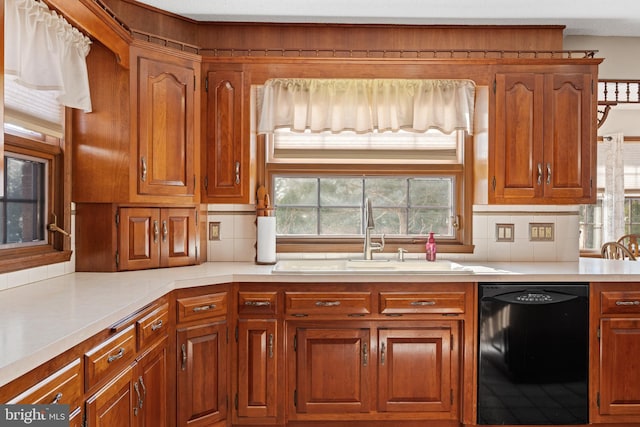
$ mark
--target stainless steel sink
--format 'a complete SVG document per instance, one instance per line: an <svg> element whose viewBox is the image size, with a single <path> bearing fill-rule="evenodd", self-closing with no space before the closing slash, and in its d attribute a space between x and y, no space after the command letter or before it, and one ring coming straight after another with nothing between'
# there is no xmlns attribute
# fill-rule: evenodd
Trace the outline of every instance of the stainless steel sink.
<svg viewBox="0 0 640 427"><path fill-rule="evenodd" d="M377 274L388 273L455 274L474 274L474 270L453 262L444 260L429 262L421 260L412 260L402 261L381 259L377 260L339 259L297 259L295 260L280 260L274 267L271 272L281 274L293 273L304 274L362 274L373 273Z"/></svg>

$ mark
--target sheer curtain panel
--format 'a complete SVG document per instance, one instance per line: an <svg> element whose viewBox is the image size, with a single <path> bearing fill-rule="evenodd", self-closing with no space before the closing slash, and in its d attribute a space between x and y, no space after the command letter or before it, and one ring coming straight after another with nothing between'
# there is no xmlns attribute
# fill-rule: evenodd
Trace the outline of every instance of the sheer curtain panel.
<svg viewBox="0 0 640 427"><path fill-rule="evenodd" d="M43 2L32 0L5 0L5 74L20 84L33 89L59 92L57 99L63 105L91 112L91 105L86 60L90 47L90 40L55 12L50 10Z"/></svg>
<svg viewBox="0 0 640 427"><path fill-rule="evenodd" d="M309 79L281 78L269 80L264 84L258 131L262 133L271 133L278 128L289 128L294 131L331 132L352 131L360 133L404 130L424 133L429 129L437 129L447 134L460 129L472 133L475 84L469 80L365 79Z"/></svg>

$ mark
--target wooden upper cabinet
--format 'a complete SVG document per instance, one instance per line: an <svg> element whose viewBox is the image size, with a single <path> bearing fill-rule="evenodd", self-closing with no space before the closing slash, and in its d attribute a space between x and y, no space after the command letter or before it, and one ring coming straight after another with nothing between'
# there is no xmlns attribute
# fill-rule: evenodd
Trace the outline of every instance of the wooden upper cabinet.
<svg viewBox="0 0 640 427"><path fill-rule="evenodd" d="M137 137L138 152L136 157L137 175L137 193L145 195L194 196L195 188L195 138L197 134L194 117L196 108L195 101L195 86L196 80L195 67L178 63L173 63L165 59L160 60L153 57L147 57L145 52L139 52L137 60L137 108L136 112L138 128Z"/></svg>
<svg viewBox="0 0 640 427"><path fill-rule="evenodd" d="M200 169L200 89L196 86L200 79L200 56L135 40L130 51L131 69L122 68L113 53L97 42L86 59L92 96L93 111L89 114L74 109L72 116L72 160L73 164L72 183L73 201L80 203L169 203L178 204L199 202L200 189L196 182Z"/></svg>
<svg viewBox="0 0 640 427"><path fill-rule="evenodd" d="M196 248L197 243L196 228L196 210L192 208L161 208L133 207L131 208L120 208L119 213L119 270L133 270L163 267L173 267L197 264Z"/></svg>
<svg viewBox="0 0 640 427"><path fill-rule="evenodd" d="M595 106L592 86L595 78L590 72L566 73L497 73L495 81L495 118L494 135L490 144L489 199L491 203L555 203L559 204L592 203L595 198Z"/></svg>
<svg viewBox="0 0 640 427"><path fill-rule="evenodd" d="M214 69L206 72L205 97L205 149L204 181L204 197L209 203L220 202L248 202L248 181L249 177L248 148L244 147L243 141L246 136L243 131L244 123L243 115L244 105L244 73L240 67L235 69ZM211 69L216 65L210 64Z"/></svg>

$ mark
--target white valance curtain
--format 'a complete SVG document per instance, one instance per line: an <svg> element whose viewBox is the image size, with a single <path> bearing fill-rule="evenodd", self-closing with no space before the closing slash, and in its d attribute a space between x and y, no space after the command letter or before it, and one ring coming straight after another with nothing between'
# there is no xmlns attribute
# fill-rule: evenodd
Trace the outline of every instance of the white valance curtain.
<svg viewBox="0 0 640 427"><path fill-rule="evenodd" d="M475 85L472 80L448 80L442 79L430 80L408 79L313 79L279 78L269 80L264 84L258 133L270 133L279 128L289 128L295 131L309 130L313 132L329 131L333 132L352 131L360 133L405 130L419 132L424 132L429 129L437 129L447 134L459 128L472 133L474 107Z"/></svg>
<svg viewBox="0 0 640 427"><path fill-rule="evenodd" d="M50 10L43 2L32 0L5 0L5 74L20 84L33 89L59 92L57 99L63 105L91 112L91 104L86 59L90 49L90 40L55 12Z"/></svg>

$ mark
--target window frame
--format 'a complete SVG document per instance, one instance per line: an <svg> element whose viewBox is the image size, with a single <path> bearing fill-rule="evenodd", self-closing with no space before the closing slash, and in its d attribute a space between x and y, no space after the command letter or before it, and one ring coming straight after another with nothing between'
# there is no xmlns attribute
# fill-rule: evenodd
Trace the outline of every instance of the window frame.
<svg viewBox="0 0 640 427"><path fill-rule="evenodd" d="M46 224L52 223L56 217L57 226L69 232L71 226L70 181L69 175L70 167L70 159L63 155L66 150L67 139L62 139L43 136L42 141L16 132L4 132L4 151L32 156L45 159L49 162L48 171L48 188L46 213L47 217ZM71 244L71 238L55 232L47 231L49 233L47 243L17 248L8 248L0 249L0 273L4 273L69 261L72 255Z"/></svg>
<svg viewBox="0 0 640 427"><path fill-rule="evenodd" d="M473 136L465 132L463 144L463 163L455 165L445 164L413 164L409 163L397 164L350 164L266 163L267 147L265 135L258 135L258 176L273 200L273 179L275 175L284 176L312 177L337 175L344 176L421 176L454 175L456 179L455 203L459 226L455 233L455 239L437 240L440 253L472 253L474 248L472 241L473 166ZM356 253L362 251L363 238L353 238L330 236L306 236L302 237L290 236L276 236L276 250L280 253L327 253L331 252L346 253ZM385 252L392 253L401 248L414 253L424 252L424 247L428 236L414 237L385 237Z"/></svg>

